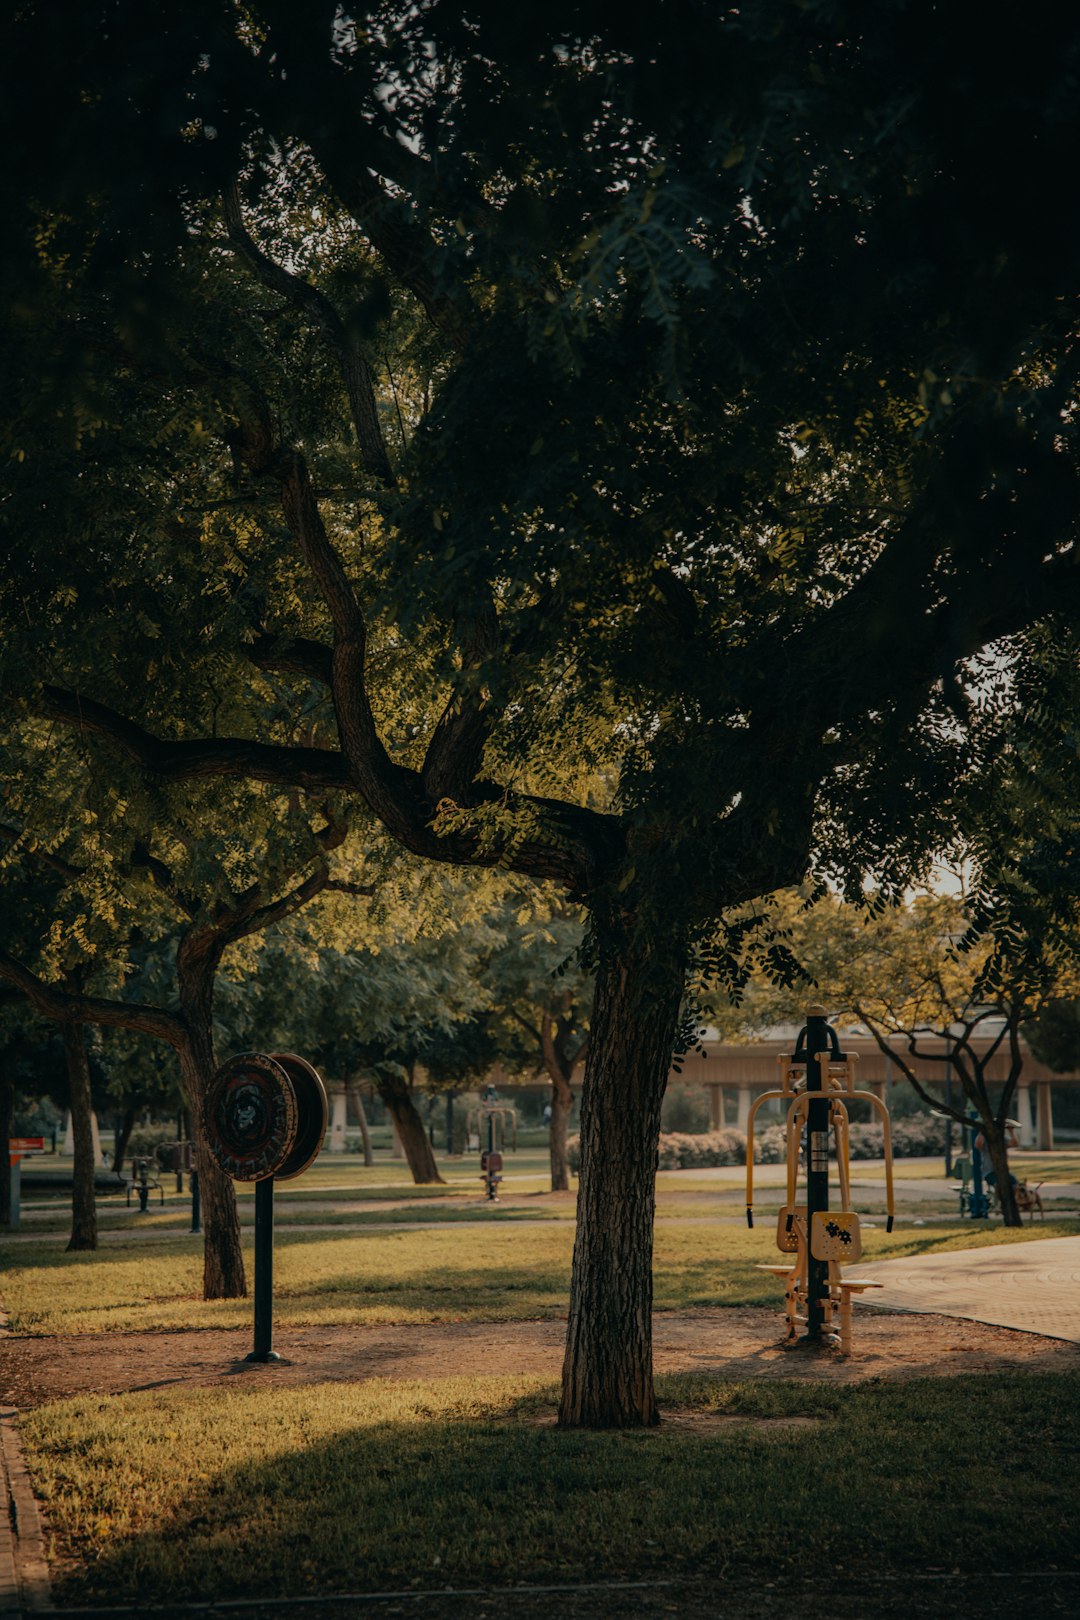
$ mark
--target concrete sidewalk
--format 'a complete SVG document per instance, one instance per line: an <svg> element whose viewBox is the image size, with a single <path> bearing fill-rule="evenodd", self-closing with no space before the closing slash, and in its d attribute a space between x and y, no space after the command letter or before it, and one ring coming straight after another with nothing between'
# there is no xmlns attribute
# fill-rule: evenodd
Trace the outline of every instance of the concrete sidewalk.
<svg viewBox="0 0 1080 1620"><path fill-rule="evenodd" d="M959 1317L1080 1343L1080 1237L1065 1237L922 1255L869 1263L851 1268L851 1274L881 1282L884 1287L859 1301L863 1304L909 1312Z"/></svg>

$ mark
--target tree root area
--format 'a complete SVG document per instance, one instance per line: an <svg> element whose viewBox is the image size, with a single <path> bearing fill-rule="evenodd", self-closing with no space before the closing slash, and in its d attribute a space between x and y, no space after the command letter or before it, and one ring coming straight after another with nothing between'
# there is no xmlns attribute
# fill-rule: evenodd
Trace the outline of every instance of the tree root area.
<svg viewBox="0 0 1080 1620"><path fill-rule="evenodd" d="M503 1323L284 1327L274 1336L279 1362L247 1363L252 1335L242 1330L204 1330L0 1338L0 1403L25 1410L53 1400L90 1393L111 1394L161 1387L247 1383L291 1385L378 1378L403 1380L530 1374L559 1378L566 1325L560 1319ZM744 1307L658 1313L654 1319L654 1364L657 1372L696 1372L726 1380L787 1379L850 1383L858 1381L1027 1370L1032 1372L1080 1370L1080 1344L944 1316L862 1311L856 1316L853 1353L847 1358L828 1348L791 1351L783 1346L783 1317L769 1309Z"/></svg>

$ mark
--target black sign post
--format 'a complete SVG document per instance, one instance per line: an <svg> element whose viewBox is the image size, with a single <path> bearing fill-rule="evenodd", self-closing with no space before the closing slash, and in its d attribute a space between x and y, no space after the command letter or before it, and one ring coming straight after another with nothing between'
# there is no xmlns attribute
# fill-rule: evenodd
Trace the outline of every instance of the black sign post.
<svg viewBox="0 0 1080 1620"><path fill-rule="evenodd" d="M254 1346L245 1359L250 1362L266 1362L279 1360L281 1356L272 1348L273 1330L273 1249L274 1227L274 1177L268 1177L255 1184L255 1271L254 1294Z"/></svg>
<svg viewBox="0 0 1080 1620"><path fill-rule="evenodd" d="M805 1062L807 1105L806 1138L806 1171L807 1193L806 1228L808 1236L813 1229L815 1215L829 1210L829 1158L831 1123L831 1101L828 1084L829 1061L844 1062L836 1032L829 1024L825 1007L813 1003L807 1010L807 1021L798 1038L793 1063ZM814 1256L812 1244L808 1243L806 1341L820 1340L826 1319L829 1294L829 1261Z"/></svg>
<svg viewBox="0 0 1080 1620"><path fill-rule="evenodd" d="M273 1253L275 1180L293 1179L309 1167L322 1147L329 1115L325 1087L315 1068L294 1054L243 1053L227 1061L213 1078L206 1102L205 1131L208 1150L233 1179L255 1182L254 1346L246 1361L269 1362L281 1359L273 1348Z"/></svg>

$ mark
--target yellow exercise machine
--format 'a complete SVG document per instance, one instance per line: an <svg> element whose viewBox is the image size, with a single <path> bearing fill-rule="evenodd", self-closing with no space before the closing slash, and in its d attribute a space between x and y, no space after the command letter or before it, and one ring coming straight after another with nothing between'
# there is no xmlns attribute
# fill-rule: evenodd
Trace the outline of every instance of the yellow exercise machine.
<svg viewBox="0 0 1080 1620"><path fill-rule="evenodd" d="M844 1056L823 1007L811 1005L792 1058L780 1057L780 1087L758 1096L751 1109L747 1129L747 1224L753 1226L753 1151L755 1114L770 1099L786 1100L786 1202L779 1214L776 1233L777 1249L791 1257L786 1263L759 1267L784 1278L788 1343L797 1341L799 1323L806 1327L804 1342L822 1341L837 1345L843 1354L851 1353L852 1295L881 1284L842 1276L842 1266L857 1261L861 1253L860 1217L851 1209L848 1102L867 1101L882 1116L888 1232L894 1227L893 1172L889 1112L874 1093L855 1089L856 1055ZM829 1210L830 1138L834 1148L841 1208ZM804 1135L806 1202L797 1203L797 1186Z"/></svg>

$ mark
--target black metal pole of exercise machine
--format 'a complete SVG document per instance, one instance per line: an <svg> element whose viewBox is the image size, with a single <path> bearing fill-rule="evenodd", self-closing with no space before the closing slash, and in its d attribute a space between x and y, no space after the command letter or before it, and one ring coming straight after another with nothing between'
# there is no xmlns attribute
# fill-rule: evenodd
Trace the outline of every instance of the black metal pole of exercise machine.
<svg viewBox="0 0 1080 1620"><path fill-rule="evenodd" d="M255 1269L254 1292L254 1348L245 1359L250 1362L266 1362L280 1360L279 1354L272 1349L273 1327L273 1248L274 1226L274 1177L267 1177L255 1182Z"/></svg>
<svg viewBox="0 0 1080 1620"><path fill-rule="evenodd" d="M806 1038L806 1088L809 1098L807 1114L807 1237L808 1249L815 1213L829 1211L829 1158L830 1102L826 1093L827 1056L823 1067L818 1054L827 1054L829 1049L829 1031L824 1008L814 1005L807 1009ZM829 1262L816 1259L811 1251L808 1257L807 1290L807 1340L820 1339L825 1318L824 1302L829 1293Z"/></svg>
<svg viewBox="0 0 1080 1620"><path fill-rule="evenodd" d="M488 1113L488 1155L487 1196L489 1201L496 1201L496 1184L493 1178L494 1174L491 1168L491 1156L496 1150L496 1126L495 1115L493 1111Z"/></svg>

